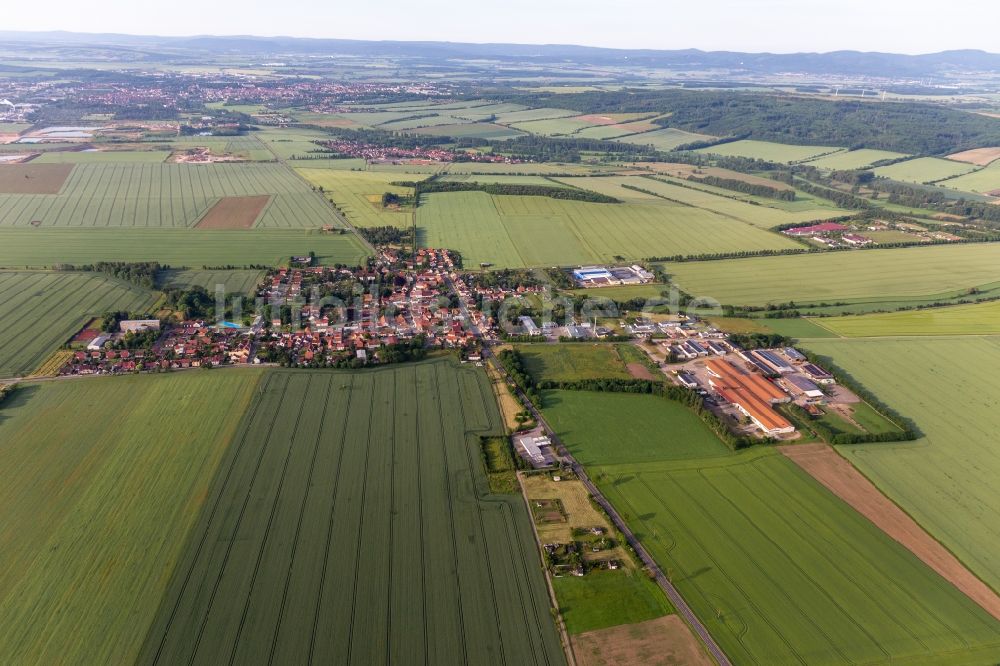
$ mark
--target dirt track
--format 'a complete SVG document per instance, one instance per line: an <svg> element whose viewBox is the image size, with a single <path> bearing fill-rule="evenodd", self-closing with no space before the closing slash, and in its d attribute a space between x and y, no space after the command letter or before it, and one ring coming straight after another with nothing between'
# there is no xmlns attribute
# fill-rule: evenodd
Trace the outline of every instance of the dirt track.
<svg viewBox="0 0 1000 666"><path fill-rule="evenodd" d="M892 538L907 548L925 563L996 618L1000 620L1000 596L974 575L949 551L932 537L846 460L825 444L779 446L781 452L839 497L849 504Z"/></svg>

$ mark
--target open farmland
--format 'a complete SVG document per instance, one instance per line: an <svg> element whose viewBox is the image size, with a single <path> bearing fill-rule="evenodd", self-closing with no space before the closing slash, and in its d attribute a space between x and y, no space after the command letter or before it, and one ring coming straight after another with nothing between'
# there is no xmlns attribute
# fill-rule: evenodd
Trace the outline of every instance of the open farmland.
<svg viewBox="0 0 1000 666"><path fill-rule="evenodd" d="M821 318L817 323L839 335L847 337L974 335L1000 335L1000 301L990 301L983 303L887 313L875 313L857 316Z"/></svg>
<svg viewBox="0 0 1000 666"><path fill-rule="evenodd" d="M177 568L161 611L148 635L142 655L143 663L248 663L268 654L274 663L464 663L563 664L527 511L519 496L487 496L478 435L503 432L486 373L446 360L354 373L276 371L268 374L207 498L205 510Z"/></svg>
<svg viewBox="0 0 1000 666"><path fill-rule="evenodd" d="M1000 163L995 162L977 171L946 180L939 185L969 192L1000 195Z"/></svg>
<svg viewBox="0 0 1000 666"><path fill-rule="evenodd" d="M132 150L128 151L120 150L91 150L87 151L53 151L47 152L32 160L32 164L87 164L110 163L162 163L170 156L170 151L148 150Z"/></svg>
<svg viewBox="0 0 1000 666"><path fill-rule="evenodd" d="M809 161L808 165L823 169L838 170L845 170L862 169L880 161L904 158L906 154L889 151L870 149L860 149L840 152Z"/></svg>
<svg viewBox="0 0 1000 666"><path fill-rule="evenodd" d="M709 135L695 133L673 128L664 128L646 132L621 136L615 140L623 142L644 145L651 145L655 150L664 151L671 151L683 145L703 141L710 141L717 138Z"/></svg>
<svg viewBox="0 0 1000 666"><path fill-rule="evenodd" d="M879 167L874 170L876 175L894 180L921 184L940 181L973 171L976 167L966 163L932 157L920 157L883 167Z"/></svg>
<svg viewBox="0 0 1000 666"><path fill-rule="evenodd" d="M781 163L796 163L811 160L818 157L840 152L845 149L839 147L784 144L765 141L749 140L741 140L725 143L701 149L697 152L727 156L733 156L751 158Z"/></svg>
<svg viewBox="0 0 1000 666"><path fill-rule="evenodd" d="M965 162L979 166L985 166L995 161L1000 158L1000 147L986 147L984 148L978 148L959 152L946 156L951 160Z"/></svg>
<svg viewBox="0 0 1000 666"><path fill-rule="evenodd" d="M516 349L521 355L525 368L535 381L574 381L590 379L608 378L631 379L630 375L624 361L613 344L596 344L568 343L566 344L543 344L517 345Z"/></svg>
<svg viewBox="0 0 1000 666"><path fill-rule="evenodd" d="M168 269L161 271L158 275L158 287L166 288L189 289L194 286L202 286L211 293L215 293L217 285L222 285L225 293L238 293L251 295L263 276L263 270L209 270L187 269Z"/></svg>
<svg viewBox="0 0 1000 666"><path fill-rule="evenodd" d="M71 165L51 164L27 164L2 165L0 169L0 194L46 195L51 194L57 194L63 186L72 169Z"/></svg>
<svg viewBox="0 0 1000 666"><path fill-rule="evenodd" d="M674 202L709 211L755 226L767 229L782 225L811 222L847 213L836 208L818 207L791 211L780 208L778 202L757 198L757 205L735 199L732 192L700 184L688 184L678 185L659 179L641 177L609 177L578 179L561 178L561 182L596 191L620 198L651 197L647 194L637 192L621 186L626 185L643 189Z"/></svg>
<svg viewBox="0 0 1000 666"><path fill-rule="evenodd" d="M152 292L100 274L85 273L15 272L0 271L0 327L5 332L0 339L0 377L26 374L35 368L51 353L72 337L87 321L108 311L128 311L143 312L155 303L156 295Z"/></svg>
<svg viewBox="0 0 1000 666"><path fill-rule="evenodd" d="M220 199L200 218L195 226L201 229L246 229L251 228L268 205L271 199L269 195L252 195L250 196L224 197Z"/></svg>
<svg viewBox="0 0 1000 666"><path fill-rule="evenodd" d="M1000 337L959 337L809 341L808 349L828 357L903 414L915 420L925 437L915 442L886 445L860 445L839 447L840 452L993 589L1000 588L1000 499L996 491L996 479L1000 471L1000 455L996 447L996 433L1000 425L1000 386L995 369L1000 363Z"/></svg>
<svg viewBox="0 0 1000 666"><path fill-rule="evenodd" d="M729 454L729 450L721 440L705 427L699 418L687 407L660 396L564 390L550 390L543 393L544 416L575 458L584 465L630 463L697 458ZM628 424L627 434L622 430L623 424Z"/></svg>
<svg viewBox="0 0 1000 666"><path fill-rule="evenodd" d="M216 470L250 400L260 375L252 370L123 377L54 382L22 388L4 407L0 427L1 508L4 518L0 542L0 660L4 664L100 663L135 664L147 630L156 616L171 575L200 512Z"/></svg>
<svg viewBox="0 0 1000 666"><path fill-rule="evenodd" d="M476 123L445 124L418 128L411 131L415 134L421 134L461 138L504 139L513 138L524 134L516 129L489 123L476 122Z"/></svg>
<svg viewBox="0 0 1000 666"><path fill-rule="evenodd" d="M948 298L970 288L996 282L1000 245L999 244L950 245L810 255L800 255L702 262L672 263L665 267L679 287L694 296L713 298L724 304L755 305L793 301L800 303L836 302L840 301L885 303L924 300L928 297Z"/></svg>
<svg viewBox="0 0 1000 666"><path fill-rule="evenodd" d="M422 180L422 178L382 172L360 172L325 169L302 168L297 171L316 186L322 187L325 195L334 201L351 223L359 227L392 226L403 228L412 225L413 216L411 209L382 208L381 198L384 193L389 192L404 196L412 196L414 189L392 185L390 183L403 180Z"/></svg>
<svg viewBox="0 0 1000 666"><path fill-rule="evenodd" d="M794 241L713 212L660 200L647 204L602 204L554 199L538 196L493 196L480 192L434 193L423 198L417 213L418 242L427 247L448 247L459 251L468 266L486 262L502 267L565 265L613 261L616 255L630 259L657 256L797 247Z"/></svg>
<svg viewBox="0 0 1000 666"><path fill-rule="evenodd" d="M193 225L220 197L274 195L257 225L263 227L317 227L339 224L326 203L291 171L278 164L220 164L200 165L131 163L127 164L38 165L34 168L73 169L58 195L16 194L0 194L0 226L155 227L185 227ZM2 173L16 166L4 166Z"/></svg>
<svg viewBox="0 0 1000 666"><path fill-rule="evenodd" d="M596 467L594 471L609 499L624 513L655 558L671 572L677 587L734 663L796 663L811 664L878 663L907 659L917 663L985 663L1000 657L1000 623L867 520L814 481L787 458L769 449L686 463L652 463Z"/></svg>
<svg viewBox="0 0 1000 666"><path fill-rule="evenodd" d="M271 265L287 263L290 256L307 254L314 250L320 263L358 265L369 254L355 234L325 233L309 230L262 229L240 230L101 228L28 228L0 229L0 267L49 267L62 264L86 264L98 261L154 261L176 267Z"/></svg>

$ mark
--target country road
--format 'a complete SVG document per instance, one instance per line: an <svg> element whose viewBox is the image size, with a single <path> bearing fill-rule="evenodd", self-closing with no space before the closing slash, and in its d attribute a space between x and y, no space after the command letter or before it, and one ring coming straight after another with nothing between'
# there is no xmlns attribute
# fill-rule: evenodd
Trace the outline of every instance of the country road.
<svg viewBox="0 0 1000 666"><path fill-rule="evenodd" d="M597 502L604 510L646 567L652 572L657 583L682 617L701 639L707 650L720 666L731 666L731 662L677 590L620 515L591 480L582 466L571 455L536 407L510 379L506 371L499 362L495 362L492 352L488 346L483 346L483 357L487 362L491 362L508 384L512 385L520 398L552 441L561 460L570 466Z"/></svg>

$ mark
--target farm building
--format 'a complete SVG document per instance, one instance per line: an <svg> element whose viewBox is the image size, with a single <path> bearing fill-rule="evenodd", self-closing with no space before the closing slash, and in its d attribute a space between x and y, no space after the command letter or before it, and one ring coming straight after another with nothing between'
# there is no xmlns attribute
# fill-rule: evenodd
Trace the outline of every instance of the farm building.
<svg viewBox="0 0 1000 666"><path fill-rule="evenodd" d="M710 383L723 399L732 404L768 436L776 436L794 432L795 428L790 422L773 409L773 404L787 402L791 398L772 383L757 375L743 373L725 360L717 359L710 359L705 362L710 374Z"/></svg>
<svg viewBox="0 0 1000 666"><path fill-rule="evenodd" d="M102 334L93 339L87 346L87 350L93 351L97 351L101 350L106 343L111 339L111 336L106 334Z"/></svg>
<svg viewBox="0 0 1000 666"><path fill-rule="evenodd" d="M585 266L573 271L573 277L582 285L607 284L611 281L612 276L606 267L592 266Z"/></svg>
<svg viewBox="0 0 1000 666"><path fill-rule="evenodd" d="M813 363L807 363L802 366L802 371L814 381L820 384L831 384L835 382L833 375Z"/></svg>
<svg viewBox="0 0 1000 666"><path fill-rule="evenodd" d="M801 227L797 227L784 230L784 234L791 236L811 236L818 234L849 231L850 227L837 223L827 222L819 224Z"/></svg>
<svg viewBox="0 0 1000 666"><path fill-rule="evenodd" d="M792 392L803 395L808 398L820 398L824 395L822 391L818 386L808 379L800 375L791 375L785 379L791 387Z"/></svg>
<svg viewBox="0 0 1000 666"><path fill-rule="evenodd" d="M525 316L521 316L519 320L527 335L536 336L543 334L531 317Z"/></svg>
<svg viewBox="0 0 1000 666"><path fill-rule="evenodd" d="M788 347L784 349L785 355L789 358L795 361L799 362L807 360L806 357L793 347Z"/></svg>
<svg viewBox="0 0 1000 666"><path fill-rule="evenodd" d="M548 457L546 452L551 446L551 440L546 436L525 435L516 439L518 445L534 466L540 467L548 465Z"/></svg>
<svg viewBox="0 0 1000 666"><path fill-rule="evenodd" d="M755 358L763 363L773 371L782 374L787 374L794 371L793 366L775 352L768 350L756 350L751 353Z"/></svg>

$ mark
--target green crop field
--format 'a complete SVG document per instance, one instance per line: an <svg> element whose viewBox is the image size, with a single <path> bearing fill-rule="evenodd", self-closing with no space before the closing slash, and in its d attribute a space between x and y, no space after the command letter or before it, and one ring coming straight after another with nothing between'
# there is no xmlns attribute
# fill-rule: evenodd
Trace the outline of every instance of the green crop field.
<svg viewBox="0 0 1000 666"><path fill-rule="evenodd" d="M988 193L1000 190L1000 162L996 161L977 171L941 182L940 186L976 193Z"/></svg>
<svg viewBox="0 0 1000 666"><path fill-rule="evenodd" d="M520 175L585 175L609 171L617 171L617 167L583 164L541 163L516 163L512 164L483 162L457 162L436 167L443 173L456 174L497 174Z"/></svg>
<svg viewBox="0 0 1000 666"><path fill-rule="evenodd" d="M423 198L417 213L418 242L427 247L447 247L460 251L467 266L474 266L485 261L501 267L568 265L614 261L615 255L634 260L654 256L798 247L794 241L713 212L660 200L649 204L604 204L559 200L537 196L493 196L478 192L432 194Z"/></svg>
<svg viewBox="0 0 1000 666"><path fill-rule="evenodd" d="M487 374L475 368L461 368L452 359L355 373L275 371L268 374L226 457L142 651L143 663L248 663L268 654L274 663L461 663L560 664L564 660L549 609L539 555L521 497L488 495L478 436L503 432Z"/></svg>
<svg viewBox="0 0 1000 666"><path fill-rule="evenodd" d="M501 124L509 124L528 121L534 121L568 117L578 115L576 111L567 110L565 109L540 107L542 108L524 109L497 114L496 121Z"/></svg>
<svg viewBox="0 0 1000 666"><path fill-rule="evenodd" d="M1000 588L1000 562L994 555L1000 551L1000 496L996 491L996 480L1000 472L1000 458L996 446L996 433L1000 427L1000 381L995 370L1000 364L1000 337L959 337L809 341L807 348L830 358L894 408L914 420L926 437L916 442L881 446L863 445L840 447L842 452L896 502L994 589Z"/></svg>
<svg viewBox="0 0 1000 666"><path fill-rule="evenodd" d="M911 663L991 663L1000 658L1000 623L853 509L827 491L785 457L772 450L759 449L749 453L682 462L611 465L590 470L609 499L618 508L734 663L795 663L810 664L885 663L907 660Z"/></svg>
<svg viewBox="0 0 1000 666"><path fill-rule="evenodd" d="M494 124L476 122L478 123L465 123L436 125L429 127L422 127L411 131L416 134L423 134L461 138L506 139L524 135L523 133L515 129Z"/></svg>
<svg viewBox="0 0 1000 666"><path fill-rule="evenodd" d="M0 339L0 378L29 373L78 331L87 321L108 311L127 311L144 312L156 302L157 296L152 292L100 274L60 272L14 272L0 271L0 330L4 331Z"/></svg>
<svg viewBox="0 0 1000 666"><path fill-rule="evenodd" d="M114 163L162 163L170 156L170 151L117 151L69 151L47 152L34 159L32 163L62 163L85 164Z"/></svg>
<svg viewBox="0 0 1000 666"><path fill-rule="evenodd" d="M823 318L816 323L839 335L847 337L968 335L1000 335L1000 301L991 301L984 303L888 313L878 313L856 316Z"/></svg>
<svg viewBox="0 0 1000 666"><path fill-rule="evenodd" d="M799 207L795 210L789 210L779 207L779 202L769 202L758 198L756 204L732 198L736 193L702 185L686 184L678 179L678 184L643 177L612 176L608 177L580 179L562 178L561 182L596 191L620 198L652 197L621 186L626 185L643 189L676 202L700 209L714 212L720 215L766 229L782 225L812 222L848 213L836 208L817 205L813 207Z"/></svg>
<svg viewBox="0 0 1000 666"><path fill-rule="evenodd" d="M618 378L627 379L631 377L615 345L609 344L565 343L566 344L533 344L516 346L522 357L526 370L537 381L572 381L601 378Z"/></svg>
<svg viewBox="0 0 1000 666"><path fill-rule="evenodd" d="M510 184L568 188L570 186L557 180L538 175L511 175L501 174L493 175L451 174L440 176L439 180L447 182L464 182Z"/></svg>
<svg viewBox="0 0 1000 666"><path fill-rule="evenodd" d="M359 265L369 254L356 235L346 233L340 234L322 233L315 231L270 229L234 230L103 228L28 228L0 229L0 267L47 267L63 264L86 264L98 261L157 261L163 264L176 267L271 265L287 263L291 255L303 255L313 250L321 263Z"/></svg>
<svg viewBox="0 0 1000 666"><path fill-rule="evenodd" d="M713 298L724 304L755 305L793 301L800 303L838 302L842 301L907 304L909 300L924 300L928 297L949 298L969 289L997 282L997 266L1000 261L1000 244L986 243L816 254L668 264L665 269L683 290L695 296Z"/></svg>
<svg viewBox="0 0 1000 666"><path fill-rule="evenodd" d="M729 454L729 450L688 407L659 396L581 391L550 390L543 393L544 414L547 420L575 457L584 465L630 463L697 458Z"/></svg>
<svg viewBox="0 0 1000 666"><path fill-rule="evenodd" d="M734 156L752 158L781 163L793 163L806 161L822 156L842 151L845 149L836 147L784 144L765 141L747 140L740 140L700 149L698 152L728 156Z"/></svg>
<svg viewBox="0 0 1000 666"><path fill-rule="evenodd" d="M271 151L281 159L289 160L295 158L316 157L315 151L322 150L314 141L331 138L329 136L315 130L267 127L253 134L263 146Z"/></svg>
<svg viewBox="0 0 1000 666"><path fill-rule="evenodd" d="M642 133L620 136L617 140L628 143L643 145L652 145L656 151L669 151L683 145L701 141L709 141L717 138L709 135L694 133L672 128L665 128Z"/></svg>
<svg viewBox="0 0 1000 666"><path fill-rule="evenodd" d="M325 169L301 168L297 171L316 186L323 188L325 196L332 199L348 218L351 223L359 227L394 226L402 228L411 226L413 221L412 209L386 209L381 206L381 196L387 192L411 197L413 193L412 188L394 186L389 183L404 180L422 180L423 176L405 177L391 173L366 171L361 172Z"/></svg>
<svg viewBox="0 0 1000 666"><path fill-rule="evenodd" d="M40 226L115 227L190 227L222 196L273 195L257 226L265 227L316 227L339 224L327 205L287 168L276 164L222 164L200 165L125 163L76 164L58 195L0 194L0 226Z"/></svg>
<svg viewBox="0 0 1000 666"><path fill-rule="evenodd" d="M7 664L135 664L147 630L156 616L171 575L200 512L218 464L224 456L260 376L256 370L219 370L154 376L101 378L55 382L25 387L4 403L0 424L0 510L4 516L0 540L0 662Z"/></svg>
<svg viewBox="0 0 1000 666"><path fill-rule="evenodd" d="M209 270L187 269L167 269L158 274L158 286L162 288L171 288L188 289L194 286L201 286L214 293L217 285L222 285L225 293L237 293L252 295L263 276L264 272L260 270Z"/></svg>
<svg viewBox="0 0 1000 666"><path fill-rule="evenodd" d="M874 169L876 175L898 181L918 183L927 183L939 181L970 172L978 168L971 164L938 158L930 157L921 157Z"/></svg>
<svg viewBox="0 0 1000 666"><path fill-rule="evenodd" d="M511 126L521 131L544 136L561 136L570 135L580 130L593 126L597 124L588 120L575 117L551 117L547 119L518 122Z"/></svg>
<svg viewBox="0 0 1000 666"><path fill-rule="evenodd" d="M808 165L823 169L836 170L844 170L863 169L876 162L904 158L906 154L889 151L870 149L860 149L840 152L807 162Z"/></svg>

